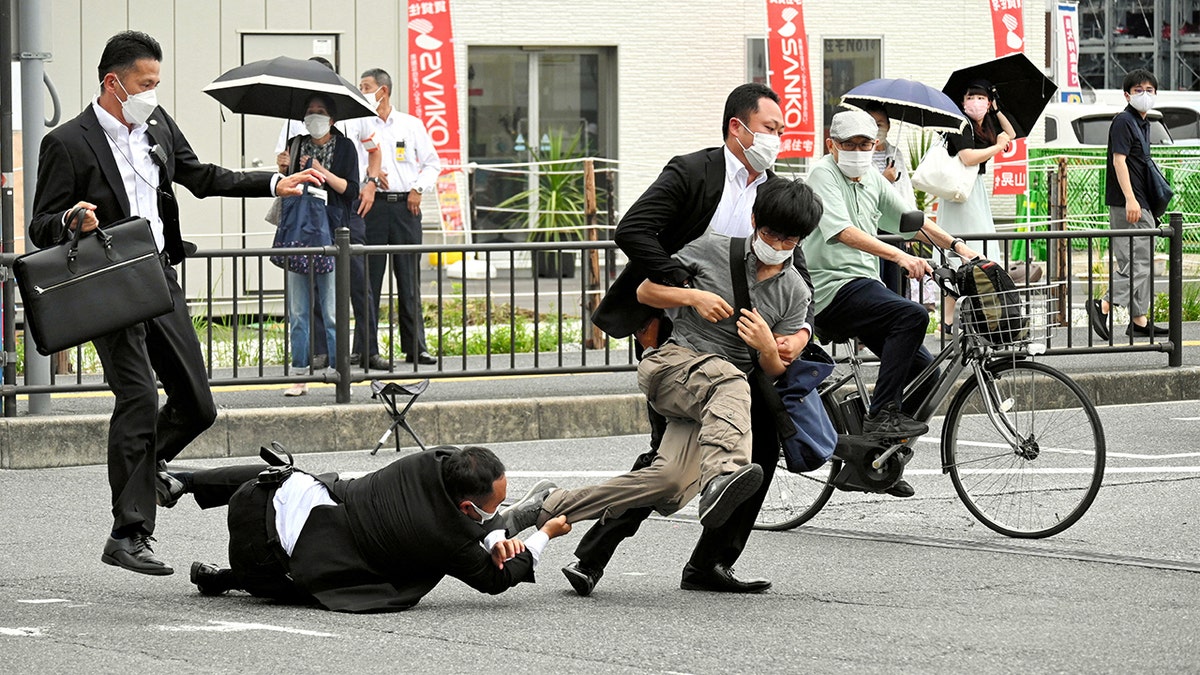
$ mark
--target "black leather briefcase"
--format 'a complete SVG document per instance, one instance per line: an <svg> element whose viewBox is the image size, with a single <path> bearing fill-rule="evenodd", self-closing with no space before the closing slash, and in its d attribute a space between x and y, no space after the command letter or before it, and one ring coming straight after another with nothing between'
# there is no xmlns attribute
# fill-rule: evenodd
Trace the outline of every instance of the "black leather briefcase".
<svg viewBox="0 0 1200 675"><path fill-rule="evenodd" d="M174 306L149 223L145 218L130 218L84 234L76 230L71 239L60 245L24 254L15 261L14 270L24 304L26 329L33 336L39 353L49 355L170 312ZM82 221L83 209L76 209L67 218Z"/></svg>

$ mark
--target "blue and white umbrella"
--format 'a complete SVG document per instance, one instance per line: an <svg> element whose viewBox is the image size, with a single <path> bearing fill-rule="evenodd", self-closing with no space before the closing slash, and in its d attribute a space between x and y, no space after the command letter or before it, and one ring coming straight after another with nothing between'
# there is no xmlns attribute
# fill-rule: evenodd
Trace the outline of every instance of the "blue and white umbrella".
<svg viewBox="0 0 1200 675"><path fill-rule="evenodd" d="M841 107L862 109L882 106L889 118L928 129L960 133L967 122L966 118L956 103L940 90L912 80L882 78L869 81L855 87L842 96Z"/></svg>

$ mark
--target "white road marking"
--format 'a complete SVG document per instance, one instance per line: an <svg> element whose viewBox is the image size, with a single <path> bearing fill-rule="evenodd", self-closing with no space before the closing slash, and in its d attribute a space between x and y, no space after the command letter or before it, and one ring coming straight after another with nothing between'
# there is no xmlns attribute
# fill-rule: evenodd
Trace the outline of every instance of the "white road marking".
<svg viewBox="0 0 1200 675"><path fill-rule="evenodd" d="M1145 454L1117 452L1107 451L1105 457L1144 460L1157 460L1191 458L1200 457L1200 452L1195 452L1164 454ZM1064 448L1042 447L1040 451L1064 454L1093 454L1090 450ZM1008 448L1007 444L1002 443L960 440L959 443L965 446L975 447Z"/></svg>
<svg viewBox="0 0 1200 675"><path fill-rule="evenodd" d="M172 632L240 632L257 630L317 637L335 637L334 634L308 630L275 626L265 624L218 621L209 621L213 625L201 626L157 626L160 630Z"/></svg>
<svg viewBox="0 0 1200 675"><path fill-rule="evenodd" d="M1200 417L1182 417L1178 418L1170 418L1174 421L1196 421L1200 420Z"/></svg>
<svg viewBox="0 0 1200 675"><path fill-rule="evenodd" d="M24 627L14 628L10 628L0 627L0 636L29 637L39 637L44 635L39 628L28 628Z"/></svg>
<svg viewBox="0 0 1200 675"><path fill-rule="evenodd" d="M64 603L71 602L67 599L49 598L47 599L31 599L17 600L18 603L33 604L41 604Z"/></svg>

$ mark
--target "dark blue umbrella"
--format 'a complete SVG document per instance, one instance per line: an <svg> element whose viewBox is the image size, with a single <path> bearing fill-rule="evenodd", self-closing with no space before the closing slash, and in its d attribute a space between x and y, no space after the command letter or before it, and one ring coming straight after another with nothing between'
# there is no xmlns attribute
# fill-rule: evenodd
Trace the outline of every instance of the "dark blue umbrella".
<svg viewBox="0 0 1200 675"><path fill-rule="evenodd" d="M866 82L855 87L842 96L841 105L848 108L867 109L881 106L889 118L929 129L960 133L966 123L966 118L956 103L943 92L922 83L911 80L882 78Z"/></svg>

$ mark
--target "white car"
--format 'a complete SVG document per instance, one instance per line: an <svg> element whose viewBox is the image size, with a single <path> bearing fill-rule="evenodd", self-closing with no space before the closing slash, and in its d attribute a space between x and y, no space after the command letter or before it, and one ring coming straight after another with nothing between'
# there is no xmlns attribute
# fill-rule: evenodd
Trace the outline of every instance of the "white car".
<svg viewBox="0 0 1200 675"><path fill-rule="evenodd" d="M1119 105L1072 103L1052 103L1047 105L1042 117L1045 127L1044 142L1037 147L1055 148L1107 147L1108 133L1113 117L1125 109ZM1152 145L1175 145L1171 134L1163 123L1163 115L1156 110L1152 110L1147 116L1150 121L1150 141Z"/></svg>
<svg viewBox="0 0 1200 675"><path fill-rule="evenodd" d="M1160 113L1164 124L1177 144L1187 144L1200 143L1200 92L1187 91L1159 90L1156 97L1156 104L1153 110ZM1124 93L1118 89L1103 89L1090 92L1096 102L1124 106L1125 102Z"/></svg>

